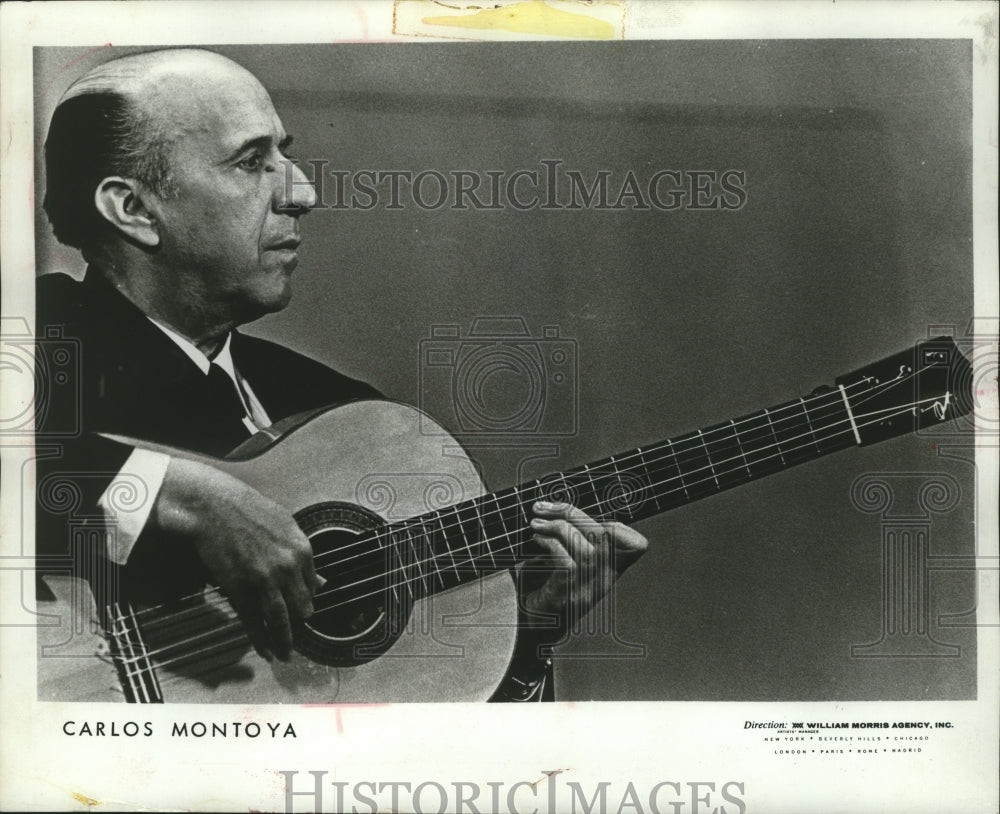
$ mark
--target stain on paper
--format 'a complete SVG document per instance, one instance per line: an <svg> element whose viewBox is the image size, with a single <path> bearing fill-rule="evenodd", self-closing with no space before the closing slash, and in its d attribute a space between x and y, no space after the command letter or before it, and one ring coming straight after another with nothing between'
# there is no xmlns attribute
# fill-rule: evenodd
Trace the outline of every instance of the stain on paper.
<svg viewBox="0 0 1000 814"><path fill-rule="evenodd" d="M625 5L619 0L604 2L567 2L563 0L519 0L515 2L496 2L491 5L466 2L443 2L439 0L396 0L394 11L394 33L481 39L506 39L541 35L559 38L608 40L623 37Z"/></svg>

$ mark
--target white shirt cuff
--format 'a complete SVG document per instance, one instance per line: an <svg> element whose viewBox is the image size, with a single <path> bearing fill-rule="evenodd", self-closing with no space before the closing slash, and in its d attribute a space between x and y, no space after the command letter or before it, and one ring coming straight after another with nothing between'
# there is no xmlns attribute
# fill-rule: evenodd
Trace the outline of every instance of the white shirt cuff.
<svg viewBox="0 0 1000 814"><path fill-rule="evenodd" d="M123 566L148 520L170 461L170 456L162 453L137 448L131 454L99 499L98 504L104 513L108 530L107 539L107 552L110 560Z"/></svg>

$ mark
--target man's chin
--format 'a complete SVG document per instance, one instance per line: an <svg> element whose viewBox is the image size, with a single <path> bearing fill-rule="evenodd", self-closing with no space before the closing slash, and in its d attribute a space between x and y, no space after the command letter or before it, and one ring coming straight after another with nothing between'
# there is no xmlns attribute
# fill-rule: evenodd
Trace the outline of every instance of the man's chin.
<svg viewBox="0 0 1000 814"><path fill-rule="evenodd" d="M261 293L261 298L268 307L268 312L282 310L289 302L292 295L292 287L291 283L293 272L298 264L298 257L294 255L292 257L272 267L267 275L266 284Z"/></svg>
<svg viewBox="0 0 1000 814"><path fill-rule="evenodd" d="M246 324L269 314L278 312L284 309L290 301L292 296L291 282L286 278L281 281L276 281L274 286L262 291L256 291L252 297L244 297L239 308L238 324Z"/></svg>
<svg viewBox="0 0 1000 814"><path fill-rule="evenodd" d="M289 303L292 297L292 292L291 281L286 278L283 285L261 304L264 309L264 313L273 313L283 310Z"/></svg>

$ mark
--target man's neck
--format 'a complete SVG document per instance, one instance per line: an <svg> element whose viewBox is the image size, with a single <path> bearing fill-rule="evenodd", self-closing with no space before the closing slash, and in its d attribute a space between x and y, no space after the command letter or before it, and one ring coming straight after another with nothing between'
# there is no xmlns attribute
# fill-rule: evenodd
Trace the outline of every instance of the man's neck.
<svg viewBox="0 0 1000 814"><path fill-rule="evenodd" d="M209 360L213 360L225 346L231 335L229 332L210 344L205 342L198 343L169 324L155 317L147 315L148 319L181 346L185 345L191 349L189 353L199 353Z"/></svg>
<svg viewBox="0 0 1000 814"><path fill-rule="evenodd" d="M194 345L208 357L213 357L224 344L235 324L216 320L204 311L176 302L173 297L164 295L147 281L156 279L153 274L147 275L138 274L128 275L117 273L114 264L107 265L96 261L91 273L101 273L110 285L116 289L149 318L168 328ZM196 303L198 298L192 298Z"/></svg>

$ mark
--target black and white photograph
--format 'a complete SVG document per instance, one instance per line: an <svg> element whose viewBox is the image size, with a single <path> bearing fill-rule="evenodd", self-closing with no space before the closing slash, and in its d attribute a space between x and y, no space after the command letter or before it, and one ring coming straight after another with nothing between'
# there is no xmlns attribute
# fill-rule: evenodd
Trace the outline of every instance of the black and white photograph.
<svg viewBox="0 0 1000 814"><path fill-rule="evenodd" d="M39 26L4 65L4 130L16 134L22 161L4 155L2 700L0 808L312 811L994 811L997 803L997 590L996 7L988 4L663 3L399 2L261 5L259 32L251 4L59 4L33 18ZM67 775L25 784L11 767L56 754ZM16 3L2 18L5 48L30 15ZM108 11L109 35L80 13Z"/></svg>

